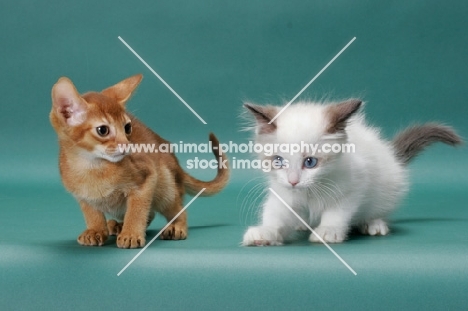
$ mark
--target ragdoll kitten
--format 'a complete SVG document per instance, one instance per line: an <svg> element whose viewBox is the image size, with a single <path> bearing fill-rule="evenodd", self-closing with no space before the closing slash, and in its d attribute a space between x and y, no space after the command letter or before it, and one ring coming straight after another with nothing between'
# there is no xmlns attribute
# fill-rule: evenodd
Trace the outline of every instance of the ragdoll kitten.
<svg viewBox="0 0 468 311"><path fill-rule="evenodd" d="M220 166L216 177L211 182L203 182L192 177L183 171L173 153L126 153L118 149L118 144L168 144L168 142L153 132L125 110L125 105L142 79L142 75L134 75L100 92L90 92L80 96L70 79L63 77L52 88L52 109L50 115L50 120L58 135L60 149L59 164L62 180L66 189L73 194L79 203L85 219L87 228L77 239L80 245L103 245L109 235L117 235L117 247L122 248L135 248L145 246L145 230L155 216L155 212L161 213L167 220L171 220L182 208L184 191L197 194L202 188L206 188L202 195L211 195L220 191L228 182L229 170ZM186 213L182 213L161 235L162 239L184 240L187 235ZM220 144L214 135L210 134L214 154L218 160L226 160L225 155L221 156L216 148ZM112 216L117 220L110 220L106 223L105 213Z"/></svg>
<svg viewBox="0 0 468 311"><path fill-rule="evenodd" d="M461 144L461 138L449 127L434 123L411 127L398 134L390 143L381 138L377 129L367 126L360 111L361 100L350 100L337 104L298 103L287 108L279 117L269 124L279 111L280 107L244 104L256 119L255 131L256 144L301 144L301 142L325 147L326 144L354 143L355 153L350 153L298 152L292 155L286 152L278 152L274 156L262 158L272 160L278 165L269 174L270 187L311 226L324 241L330 243L339 243L345 240L351 228L356 226L363 234L376 235L386 235L389 231L386 221L387 217L407 190L408 186L406 164L424 148L434 142L441 142L451 145ZM295 216L270 190L268 196L263 206L261 224L248 228L243 238L243 245L281 245L285 240L292 239L296 230L304 227ZM315 235L311 234L309 240L313 242L321 242Z"/></svg>

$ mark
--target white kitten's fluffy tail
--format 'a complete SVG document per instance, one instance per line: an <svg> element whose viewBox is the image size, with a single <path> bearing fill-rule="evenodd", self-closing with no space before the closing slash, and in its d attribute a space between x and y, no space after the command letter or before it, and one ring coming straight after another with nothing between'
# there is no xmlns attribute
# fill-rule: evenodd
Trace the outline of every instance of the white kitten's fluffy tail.
<svg viewBox="0 0 468 311"><path fill-rule="evenodd" d="M400 133L393 139L392 143L397 157L403 164L407 164L410 160L416 156L426 147L436 142L442 142L449 145L454 146L458 145L462 143L462 139L451 127L435 123L426 123L428 124L412 126L406 129Z"/></svg>

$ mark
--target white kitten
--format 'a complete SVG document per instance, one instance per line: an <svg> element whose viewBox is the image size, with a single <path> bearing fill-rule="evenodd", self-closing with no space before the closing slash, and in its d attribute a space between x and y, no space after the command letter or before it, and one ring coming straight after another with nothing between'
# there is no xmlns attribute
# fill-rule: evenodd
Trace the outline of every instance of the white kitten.
<svg viewBox="0 0 468 311"><path fill-rule="evenodd" d="M363 114L358 111L362 103L358 100L350 100L337 104L298 103L289 107L277 118L269 124L279 111L281 107L245 104L246 108L253 114L256 120L255 131L255 142L265 146L274 144L291 145L317 144L322 150L313 154L312 148L293 153L280 149L272 156L261 155L261 159L274 161L277 167L269 172L270 187L311 226L324 241L330 243L339 243L345 240L351 228L356 226L363 234L376 235L386 235L389 231L386 220L408 188L406 163L425 147L438 141L453 145L461 143L461 138L449 127L433 123L409 128L402 132L391 142L381 139L378 130L366 125ZM263 206L261 224L248 229L243 238L243 245L281 245L285 240L292 239L296 230L305 227L278 198L270 192ZM343 144L354 145L355 150L342 150L342 152L325 152L332 146L343 146ZM311 233L309 240L313 242L320 242L317 237Z"/></svg>

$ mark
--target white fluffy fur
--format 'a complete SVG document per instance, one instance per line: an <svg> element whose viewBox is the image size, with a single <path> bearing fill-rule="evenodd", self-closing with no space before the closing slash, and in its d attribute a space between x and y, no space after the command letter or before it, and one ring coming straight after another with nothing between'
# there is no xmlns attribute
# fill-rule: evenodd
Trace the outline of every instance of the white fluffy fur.
<svg viewBox="0 0 468 311"><path fill-rule="evenodd" d="M396 158L391 144L380 137L378 130L367 125L361 113L354 115L349 119L344 133L326 134L328 124L327 105L304 102L289 106L276 120L277 130L266 134L260 134L258 123L255 139L257 143L302 143L355 143L356 153L325 154L321 153L314 155L318 160L317 167L310 169L302 167L303 159L313 154L297 154L293 155L278 153L278 155L289 161L289 168L276 169L268 173L270 187L302 217L326 243L339 243L346 239L351 227L358 227L362 233L373 235L386 235L389 231L385 220L407 189L407 173L405 167ZM248 228L243 239L243 245L281 245L284 241L292 239L297 228L305 227L270 191L263 207L260 225ZM313 242L319 241L312 233L309 240ZM293 187L291 181L296 179L300 182Z"/></svg>

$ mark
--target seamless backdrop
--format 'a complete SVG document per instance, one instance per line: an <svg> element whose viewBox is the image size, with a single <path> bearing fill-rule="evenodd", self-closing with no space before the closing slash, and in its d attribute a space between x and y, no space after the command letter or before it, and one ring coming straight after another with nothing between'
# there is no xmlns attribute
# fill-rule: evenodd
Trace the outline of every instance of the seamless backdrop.
<svg viewBox="0 0 468 311"><path fill-rule="evenodd" d="M400 308L465 309L468 270L467 147L433 146L411 164L412 190L393 218L392 235L385 237L356 237L334 248L359 274L354 277L325 247L301 242L277 248L239 248L243 231L254 222L261 197L258 171L234 170L229 188L216 197L197 200L189 210L190 238L184 242L157 241L120 276L116 275L138 251L116 249L113 239L103 248L83 248L74 241L85 225L76 202L62 188L57 167L58 144L48 120L51 86L63 75L73 80L79 91L101 90L133 74L143 73L144 79L127 108L159 134L174 142L205 142L211 130L224 142L246 143L250 134L241 131L242 102L285 104L355 36L356 40L298 99L336 98L363 97L368 122L382 128L382 135L389 138L409 124L437 120L453 126L464 138L468 137L467 108L468 55L467 20L468 4L463 1L389 1L157 1L73 1L0 1L0 68L1 102L0 125L0 309L128 308L149 309L335 309ZM121 37L208 122L203 125L117 38ZM148 240L158 232L163 223L159 218L148 231ZM190 170L193 175L207 179L215 175L213 171ZM181 164L194 155L180 154Z"/></svg>

